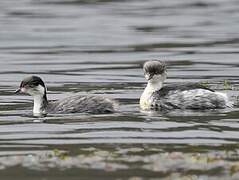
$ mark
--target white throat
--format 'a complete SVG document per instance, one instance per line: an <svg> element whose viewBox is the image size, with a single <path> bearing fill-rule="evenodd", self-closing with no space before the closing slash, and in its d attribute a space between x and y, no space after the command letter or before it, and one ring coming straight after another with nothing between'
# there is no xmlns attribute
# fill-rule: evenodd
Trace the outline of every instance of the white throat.
<svg viewBox="0 0 239 180"><path fill-rule="evenodd" d="M33 113L35 115L43 114L47 113L45 111L44 105L44 101L43 103L44 100L42 95L34 95L33 98L34 98L34 102Z"/></svg>
<svg viewBox="0 0 239 180"><path fill-rule="evenodd" d="M28 89L27 92L29 94L32 96L33 96L34 101L33 114L35 115L39 115L46 114L47 99L46 98L46 91L44 87L40 85L39 85L33 89Z"/></svg>
<svg viewBox="0 0 239 180"><path fill-rule="evenodd" d="M147 85L145 89L145 91L152 93L156 91L161 89L163 86L163 81L153 81L155 82L148 81Z"/></svg>
<svg viewBox="0 0 239 180"><path fill-rule="evenodd" d="M165 73L161 75L154 75L153 78L149 80L145 89L142 95L141 94L140 103L140 107L144 110L150 109L150 108L152 101L151 97L154 92L160 90L163 86L164 80L166 79L166 75Z"/></svg>

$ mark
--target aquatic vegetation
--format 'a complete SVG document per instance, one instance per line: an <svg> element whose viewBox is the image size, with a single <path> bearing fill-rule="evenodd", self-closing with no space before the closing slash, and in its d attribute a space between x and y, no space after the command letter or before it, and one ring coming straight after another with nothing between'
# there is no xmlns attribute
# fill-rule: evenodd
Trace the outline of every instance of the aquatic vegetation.
<svg viewBox="0 0 239 180"><path fill-rule="evenodd" d="M186 153L178 151L166 152L159 152L163 150L155 148L151 153L145 149L140 147L136 148L127 148L113 148L109 149L101 148L93 148L95 149L85 148L79 149L80 154L72 154L68 151L57 149L51 151L37 152L31 154L6 156L0 157L0 171L9 168L16 166L21 166L27 169L38 171L48 171L52 169L64 170L68 170L76 168L80 169L97 170L108 172L115 172L130 169L139 170L147 174L148 171L163 174L163 177L171 177L184 178L193 176L197 179L202 176L219 177L239 177L239 151L220 151L205 153Z"/></svg>
<svg viewBox="0 0 239 180"><path fill-rule="evenodd" d="M233 86L231 84L228 80L224 80L224 90L233 90Z"/></svg>
<svg viewBox="0 0 239 180"><path fill-rule="evenodd" d="M201 85L207 88L210 88L209 83L209 81L202 81L204 82L200 82L200 86Z"/></svg>

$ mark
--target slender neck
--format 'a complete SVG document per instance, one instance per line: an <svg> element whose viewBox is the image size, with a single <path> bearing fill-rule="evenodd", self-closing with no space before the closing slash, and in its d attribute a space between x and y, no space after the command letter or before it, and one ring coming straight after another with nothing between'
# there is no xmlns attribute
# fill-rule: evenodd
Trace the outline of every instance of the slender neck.
<svg viewBox="0 0 239 180"><path fill-rule="evenodd" d="M43 95L34 95L34 101L33 114L35 115L39 115L46 114L46 110L48 102L47 99L46 93Z"/></svg>
<svg viewBox="0 0 239 180"><path fill-rule="evenodd" d="M151 81L153 82L149 81L148 81L145 91L151 92L152 93L156 91L161 89L163 86L163 81Z"/></svg>
<svg viewBox="0 0 239 180"><path fill-rule="evenodd" d="M149 80L145 89L142 95L141 96L140 101L140 105L141 109L147 110L145 109L150 109L151 104L152 102L152 98L151 98L153 93L156 91L160 90L163 86L163 83L166 78L166 75L164 74L165 75L155 76L151 79Z"/></svg>
<svg viewBox="0 0 239 180"><path fill-rule="evenodd" d="M147 85L141 97L142 101L146 100L147 101L149 100L151 96L155 91L160 90L163 86L163 81L148 81Z"/></svg>
<svg viewBox="0 0 239 180"><path fill-rule="evenodd" d="M148 81L148 83L142 95L141 96L140 101L140 105L141 109L145 110L150 109L150 108L152 101L151 97L154 92L161 89L163 85L163 81L157 81L151 82L153 81Z"/></svg>

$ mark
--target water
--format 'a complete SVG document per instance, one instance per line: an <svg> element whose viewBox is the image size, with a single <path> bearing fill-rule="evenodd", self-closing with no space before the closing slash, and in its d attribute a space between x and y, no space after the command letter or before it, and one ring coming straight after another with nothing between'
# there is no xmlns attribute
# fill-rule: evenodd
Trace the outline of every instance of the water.
<svg viewBox="0 0 239 180"><path fill-rule="evenodd" d="M239 171L238 130L239 112L237 108L216 111L190 112L174 111L166 114L160 112L142 113L137 105L145 84L141 66L148 59L161 59L167 62L169 75L167 83L182 82L195 82L202 81L214 89L227 92L233 100L238 97L239 69L238 55L239 39L239 3L235 0L180 0L147 0L115 1L106 0L1 0L0 5L0 127L0 175L1 179L61 179L128 179L132 180L153 179L239 179ZM111 115L88 115L84 114L50 115L44 118L31 117L32 97L12 94L22 79L29 74L40 75L46 82L49 92L48 99L56 99L66 97L75 93L86 94L98 94L116 99L120 103L119 112Z"/></svg>

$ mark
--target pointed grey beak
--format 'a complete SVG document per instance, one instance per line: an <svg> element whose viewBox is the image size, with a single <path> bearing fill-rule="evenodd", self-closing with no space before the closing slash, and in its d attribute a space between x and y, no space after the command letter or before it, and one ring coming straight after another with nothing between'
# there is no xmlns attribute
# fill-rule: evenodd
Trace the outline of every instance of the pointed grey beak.
<svg viewBox="0 0 239 180"><path fill-rule="evenodd" d="M21 92L21 89L19 87L15 92L15 94L17 94Z"/></svg>
<svg viewBox="0 0 239 180"><path fill-rule="evenodd" d="M148 79L148 80L152 79L154 75L150 74L149 78Z"/></svg>
<svg viewBox="0 0 239 180"><path fill-rule="evenodd" d="M152 74L147 74L145 77L147 81L148 81L153 78L154 75Z"/></svg>

